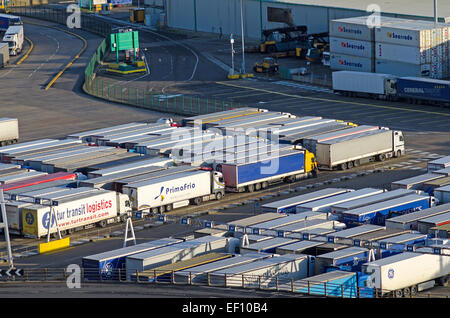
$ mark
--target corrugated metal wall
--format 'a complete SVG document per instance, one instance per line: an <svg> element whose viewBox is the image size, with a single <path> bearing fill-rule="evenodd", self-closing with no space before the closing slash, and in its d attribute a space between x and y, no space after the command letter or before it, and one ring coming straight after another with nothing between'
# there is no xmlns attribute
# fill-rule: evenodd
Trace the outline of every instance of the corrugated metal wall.
<svg viewBox="0 0 450 318"><path fill-rule="evenodd" d="M218 33L222 30L223 35L228 37L231 32L238 37L241 33L240 10L240 0L166 0L167 6L167 22L169 27L206 32ZM293 4L274 1L262 0L243 0L244 14L244 33L246 37L254 39L261 39L261 29L268 29L288 26L286 24L277 22L269 22L267 12L269 7L287 9L291 10L294 25L307 25L309 33L327 32L329 29L329 20L359 16L368 15L365 11Z"/></svg>

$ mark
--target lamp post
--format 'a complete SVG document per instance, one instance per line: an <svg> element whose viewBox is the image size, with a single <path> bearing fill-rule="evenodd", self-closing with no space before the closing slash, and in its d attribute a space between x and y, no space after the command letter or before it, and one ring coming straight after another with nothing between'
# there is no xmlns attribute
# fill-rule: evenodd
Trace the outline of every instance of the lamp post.
<svg viewBox="0 0 450 318"><path fill-rule="evenodd" d="M235 54L234 47L234 41L232 33L230 36L231 49L232 59L232 64L230 72L230 75L234 75L234 52Z"/></svg>
<svg viewBox="0 0 450 318"><path fill-rule="evenodd" d="M241 21L241 28L242 46L242 60L241 73L244 74L245 74L245 55L244 36L244 31L243 12L243 0L241 0L240 3Z"/></svg>

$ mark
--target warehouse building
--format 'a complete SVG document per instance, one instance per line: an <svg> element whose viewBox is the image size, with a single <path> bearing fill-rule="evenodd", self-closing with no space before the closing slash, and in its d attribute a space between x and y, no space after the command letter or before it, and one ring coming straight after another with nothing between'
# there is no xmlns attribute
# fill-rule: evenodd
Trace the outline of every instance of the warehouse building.
<svg viewBox="0 0 450 318"><path fill-rule="evenodd" d="M261 39L263 30L282 27L290 25L307 25L309 33L328 32L330 20L360 16L370 14L374 3L378 5L382 16L386 16L410 19L434 20L434 12L433 1L413 0L380 1L364 0L243 0L244 34L247 38ZM218 33L227 37L231 34L241 35L241 0L143 0L146 6L157 19L165 20L161 22L169 27L196 31ZM438 0L438 22L450 22L450 2Z"/></svg>

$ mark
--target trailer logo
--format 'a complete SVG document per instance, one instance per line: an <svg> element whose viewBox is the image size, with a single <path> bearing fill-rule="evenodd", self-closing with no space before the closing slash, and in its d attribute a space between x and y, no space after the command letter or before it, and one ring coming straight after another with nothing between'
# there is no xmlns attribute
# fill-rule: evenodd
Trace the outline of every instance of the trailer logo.
<svg viewBox="0 0 450 318"><path fill-rule="evenodd" d="M25 217L26 222L28 225L32 225L34 222L34 217L32 213L30 212L28 212Z"/></svg>
<svg viewBox="0 0 450 318"><path fill-rule="evenodd" d="M388 277L389 279L393 279L394 277L394 269L389 269L388 272Z"/></svg>
<svg viewBox="0 0 450 318"><path fill-rule="evenodd" d="M160 190L160 194L155 197L154 200L156 200L160 197L161 197L161 201L165 200L164 199L164 196L162 194L164 190L164 186L162 186Z"/></svg>
<svg viewBox="0 0 450 318"><path fill-rule="evenodd" d="M362 34L362 31L357 29L353 29L341 26L338 27L338 32L349 33L358 34Z"/></svg>
<svg viewBox="0 0 450 318"><path fill-rule="evenodd" d="M365 46L361 44L359 45L352 44L348 42L341 42L341 47L355 50L365 50Z"/></svg>
<svg viewBox="0 0 450 318"><path fill-rule="evenodd" d="M338 62L340 65L355 67L362 68L363 65L361 63L353 62L349 62L345 60L341 59L339 59Z"/></svg>
<svg viewBox="0 0 450 318"><path fill-rule="evenodd" d="M399 34L392 32L387 32L387 36L390 38L394 39L405 40L411 41L413 38L409 35L405 35Z"/></svg>

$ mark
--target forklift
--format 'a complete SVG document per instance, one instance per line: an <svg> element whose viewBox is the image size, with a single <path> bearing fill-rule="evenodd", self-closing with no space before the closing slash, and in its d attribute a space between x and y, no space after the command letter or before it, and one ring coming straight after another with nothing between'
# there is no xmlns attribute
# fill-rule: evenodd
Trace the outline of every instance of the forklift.
<svg viewBox="0 0 450 318"><path fill-rule="evenodd" d="M260 53L270 53L291 51L295 51L295 49L298 45L298 41L303 38L307 32L307 26L303 25L301 26L292 26L283 28L279 28L264 30L263 33L265 40L260 44L259 49Z"/></svg>
<svg viewBox="0 0 450 318"><path fill-rule="evenodd" d="M270 75L272 75L278 72L279 66L277 62L274 58L270 57L265 57L262 62L256 62L254 65L253 70L258 73L266 73Z"/></svg>
<svg viewBox="0 0 450 318"><path fill-rule="evenodd" d="M296 58L306 59L307 61L314 62L320 61L322 58L323 52L329 51L329 41L327 40L328 36L328 32L321 32L323 33L310 34L305 37L304 41L300 42L301 45L296 47Z"/></svg>

